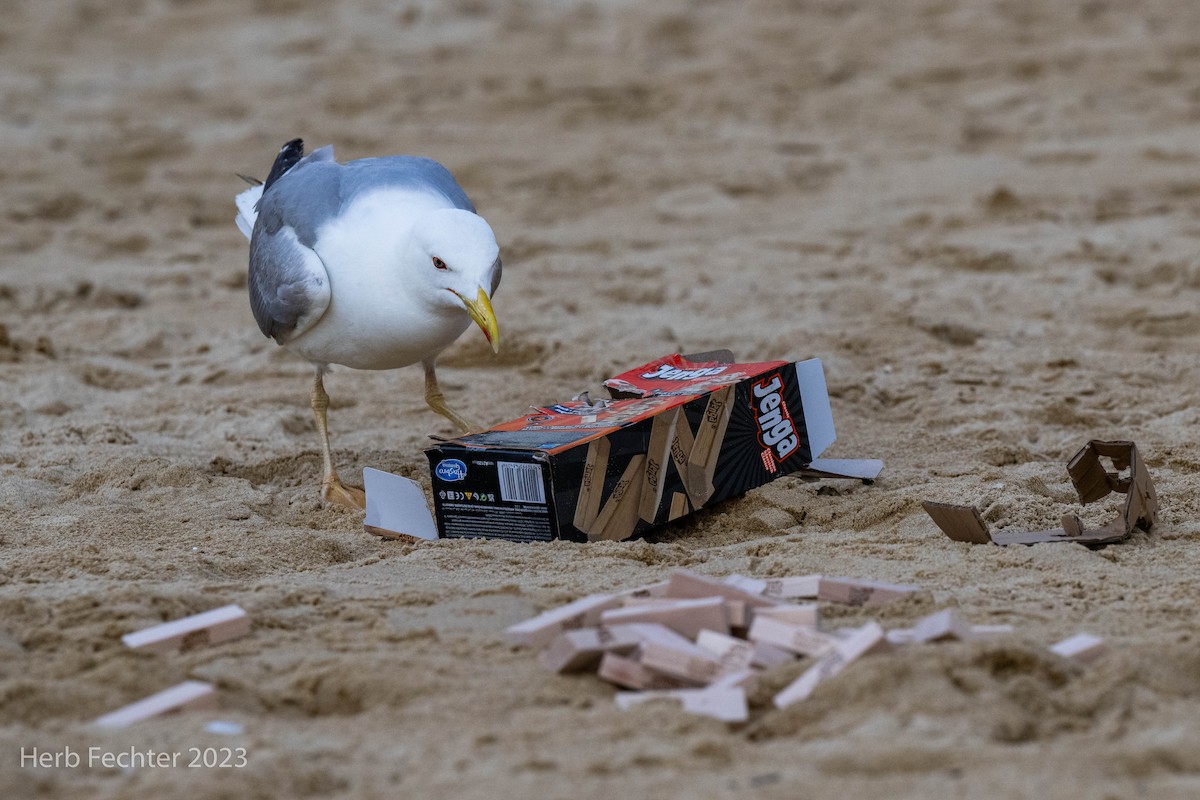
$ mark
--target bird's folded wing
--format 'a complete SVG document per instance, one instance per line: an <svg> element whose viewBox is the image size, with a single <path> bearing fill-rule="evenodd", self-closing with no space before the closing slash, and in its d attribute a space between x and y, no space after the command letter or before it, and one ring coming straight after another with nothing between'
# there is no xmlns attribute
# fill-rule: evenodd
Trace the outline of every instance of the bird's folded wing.
<svg viewBox="0 0 1200 800"><path fill-rule="evenodd" d="M252 312L262 332L282 344L304 332L319 320L329 306L331 294L327 271L316 252L302 244L291 226L283 225L272 233L264 226L259 226L251 242L248 283Z"/></svg>

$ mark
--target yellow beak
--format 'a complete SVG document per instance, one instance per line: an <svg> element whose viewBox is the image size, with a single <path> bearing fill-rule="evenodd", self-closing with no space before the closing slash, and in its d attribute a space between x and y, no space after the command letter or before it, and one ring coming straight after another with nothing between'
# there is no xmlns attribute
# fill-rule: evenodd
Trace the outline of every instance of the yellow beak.
<svg viewBox="0 0 1200 800"><path fill-rule="evenodd" d="M455 292L463 303L470 317L479 327L491 345L494 353L499 353L499 334L497 322L488 296L481 287L475 299L471 300Z"/></svg>

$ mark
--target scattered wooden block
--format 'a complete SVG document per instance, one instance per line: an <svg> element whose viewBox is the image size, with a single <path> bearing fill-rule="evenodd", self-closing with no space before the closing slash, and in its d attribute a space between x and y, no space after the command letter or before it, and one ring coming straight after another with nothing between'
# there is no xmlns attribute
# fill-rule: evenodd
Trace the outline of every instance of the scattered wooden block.
<svg viewBox="0 0 1200 800"><path fill-rule="evenodd" d="M750 667L764 668L794 660L795 654L769 644L725 635L714 631L704 630L696 637L696 645L707 651L720 660L725 670L740 670Z"/></svg>
<svg viewBox="0 0 1200 800"><path fill-rule="evenodd" d="M711 690L716 690L730 688L739 688L748 693L753 692L757 686L760 672L752 667L728 672L719 676L706 686Z"/></svg>
<svg viewBox="0 0 1200 800"><path fill-rule="evenodd" d="M757 608L775 605L776 601L747 592L724 581L710 578L688 570L678 569L672 572L667 589L667 596L682 598L699 598L718 597L743 603L750 608Z"/></svg>
<svg viewBox="0 0 1200 800"><path fill-rule="evenodd" d="M819 586L822 576L818 575L805 575L777 578L770 578L765 580L765 587L763 592L765 596L783 599L817 599L819 591Z"/></svg>
<svg viewBox="0 0 1200 800"><path fill-rule="evenodd" d="M682 599L671 602L660 602L608 609L600 615L601 622L607 625L634 623L659 623L689 638L695 637L704 628L729 633L729 616L724 600L719 597L698 599Z"/></svg>
<svg viewBox="0 0 1200 800"><path fill-rule="evenodd" d="M726 599L724 601L728 614L730 627L734 629L744 629L748 627L750 611L744 602L737 600L732 600Z"/></svg>
<svg viewBox="0 0 1200 800"><path fill-rule="evenodd" d="M724 670L728 671L741 670L750 666L753 660L754 652L754 643L747 640L734 637L710 630L701 630L696 638L696 645L706 651L720 662Z"/></svg>
<svg viewBox="0 0 1200 800"><path fill-rule="evenodd" d="M246 612L239 605L230 605L164 623L122 636L123 643L132 649L161 653L181 652L208 645L216 644L238 638L249 633L251 622Z"/></svg>
<svg viewBox="0 0 1200 800"><path fill-rule="evenodd" d="M972 630L974 638L982 638L986 637L1007 635L1014 632L1014 627L1009 624L989 624L985 625L973 625Z"/></svg>
<svg viewBox="0 0 1200 800"><path fill-rule="evenodd" d="M912 639L916 642L930 642L950 639L967 640L974 638L974 632L972 626L960 617L955 609L949 608L934 613L919 620L912 629Z"/></svg>
<svg viewBox="0 0 1200 800"><path fill-rule="evenodd" d="M918 586L894 584L840 577L820 577L817 599L828 602L834 602L856 606L874 606L886 604L903 598L920 590Z"/></svg>
<svg viewBox="0 0 1200 800"><path fill-rule="evenodd" d="M621 687L636 690L655 690L693 687L697 683L680 680L651 670L636 659L609 651L603 654L597 674L602 679Z"/></svg>
<svg viewBox="0 0 1200 800"><path fill-rule="evenodd" d="M1105 640L1097 636L1086 633L1080 633L1051 645L1050 650L1060 656L1083 663L1090 663L1105 655L1108 651L1108 646Z"/></svg>
<svg viewBox="0 0 1200 800"><path fill-rule="evenodd" d="M707 684L726 671L720 660L698 646L688 643L686 647L658 642L647 642L642 644L640 652L640 662L647 668L659 673L691 682Z"/></svg>
<svg viewBox="0 0 1200 800"><path fill-rule="evenodd" d="M703 715L727 722L745 722L748 718L748 710L744 690L739 688L727 689L706 689L682 689L666 691L634 692L619 692L616 697L616 705L623 710L648 701L667 699L679 701L685 712Z"/></svg>
<svg viewBox="0 0 1200 800"><path fill-rule="evenodd" d="M509 627L504 634L505 641L511 645L543 648L555 639L561 632L600 624L602 611L619 606L620 600L612 595L597 594L587 596L561 607L547 611L535 617Z"/></svg>
<svg viewBox="0 0 1200 800"><path fill-rule="evenodd" d="M766 617L793 625L802 625L816 628L819 624L819 607L817 603L805 604L799 604L781 603L774 606L756 608L753 613L754 617Z"/></svg>
<svg viewBox="0 0 1200 800"><path fill-rule="evenodd" d="M840 641L837 637L821 632L814 627L793 625L764 616L757 616L751 626L748 635L751 640L762 642L802 655L815 657L820 656L834 649Z"/></svg>
<svg viewBox="0 0 1200 800"><path fill-rule="evenodd" d="M595 667L605 652L630 652L640 645L641 639L639 633L628 626L599 626L561 632L546 650L540 654L539 659L543 666L555 672L566 672Z"/></svg>
<svg viewBox="0 0 1200 800"><path fill-rule="evenodd" d="M914 643L914 631L910 628L899 628L886 631L885 636L885 641L890 645L894 647L898 647Z"/></svg>
<svg viewBox="0 0 1200 800"><path fill-rule="evenodd" d="M657 642L675 646L691 646L693 643L691 639L659 623L635 623L625 625L637 634L642 644Z"/></svg>
<svg viewBox="0 0 1200 800"><path fill-rule="evenodd" d="M808 697L819 683L838 674L848 665L880 644L884 639L884 631L876 622L872 621L863 626L853 635L839 642L837 647L823 656L807 671L776 695L773 702L779 708L783 708Z"/></svg>
<svg viewBox="0 0 1200 800"><path fill-rule="evenodd" d="M93 724L100 727L124 727L140 721L171 712L187 710L210 710L218 708L215 687L210 684L197 681L189 680L97 718Z"/></svg>

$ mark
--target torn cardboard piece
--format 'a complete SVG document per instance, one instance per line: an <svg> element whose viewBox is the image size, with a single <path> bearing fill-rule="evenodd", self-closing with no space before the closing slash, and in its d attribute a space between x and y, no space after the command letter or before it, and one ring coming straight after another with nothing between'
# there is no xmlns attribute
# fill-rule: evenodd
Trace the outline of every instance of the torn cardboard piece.
<svg viewBox="0 0 1200 800"><path fill-rule="evenodd" d="M955 541L1004 545L1067 541L1090 545L1105 545L1125 540L1137 527L1148 531L1153 525L1159 506L1152 480L1133 442L1091 440L1068 462L1067 471L1083 505L1102 499L1112 492L1124 493L1126 497L1118 517L1102 527L1087 530L1077 515L1063 515L1061 528L1031 532L991 532L976 507L924 501L923 506L935 523L947 536ZM1117 472L1109 472L1100 461L1102 457L1110 459ZM1129 470L1129 477L1122 478L1119 473Z"/></svg>
<svg viewBox="0 0 1200 800"><path fill-rule="evenodd" d="M369 533L387 538L412 537L434 541L439 537L423 491L418 483L409 479L372 468L364 468L363 473L366 504L364 527Z"/></svg>
<svg viewBox="0 0 1200 800"><path fill-rule="evenodd" d="M836 439L821 360L732 363L724 351L690 356L669 355L605 381L614 400L594 403L584 398L551 405L481 432L439 442L428 449L437 525L443 536L499 538L520 541L622 541L785 476L874 480L883 466L879 460L822 460L818 456Z"/></svg>

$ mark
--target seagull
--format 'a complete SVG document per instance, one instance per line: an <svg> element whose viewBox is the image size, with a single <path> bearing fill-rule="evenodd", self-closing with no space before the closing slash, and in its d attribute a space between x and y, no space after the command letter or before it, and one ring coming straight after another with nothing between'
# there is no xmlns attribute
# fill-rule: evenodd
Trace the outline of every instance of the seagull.
<svg viewBox="0 0 1200 800"><path fill-rule="evenodd" d="M310 397L323 455L322 497L332 503L358 509L366 507L363 490L342 484L332 461L327 418L329 401L322 379L334 364L364 370L388 370L419 363L424 367L426 404L465 433L474 428L449 407L437 384L435 358L475 321L496 353L500 339L491 300L500 282L502 267L496 236L449 171L435 160L411 156L367 158L338 163L330 145L304 155L304 141L295 138L280 149L265 183L243 176L252 186L235 197L237 226L250 241L248 283L251 310L261 332L289 351L311 362L316 370Z"/></svg>

